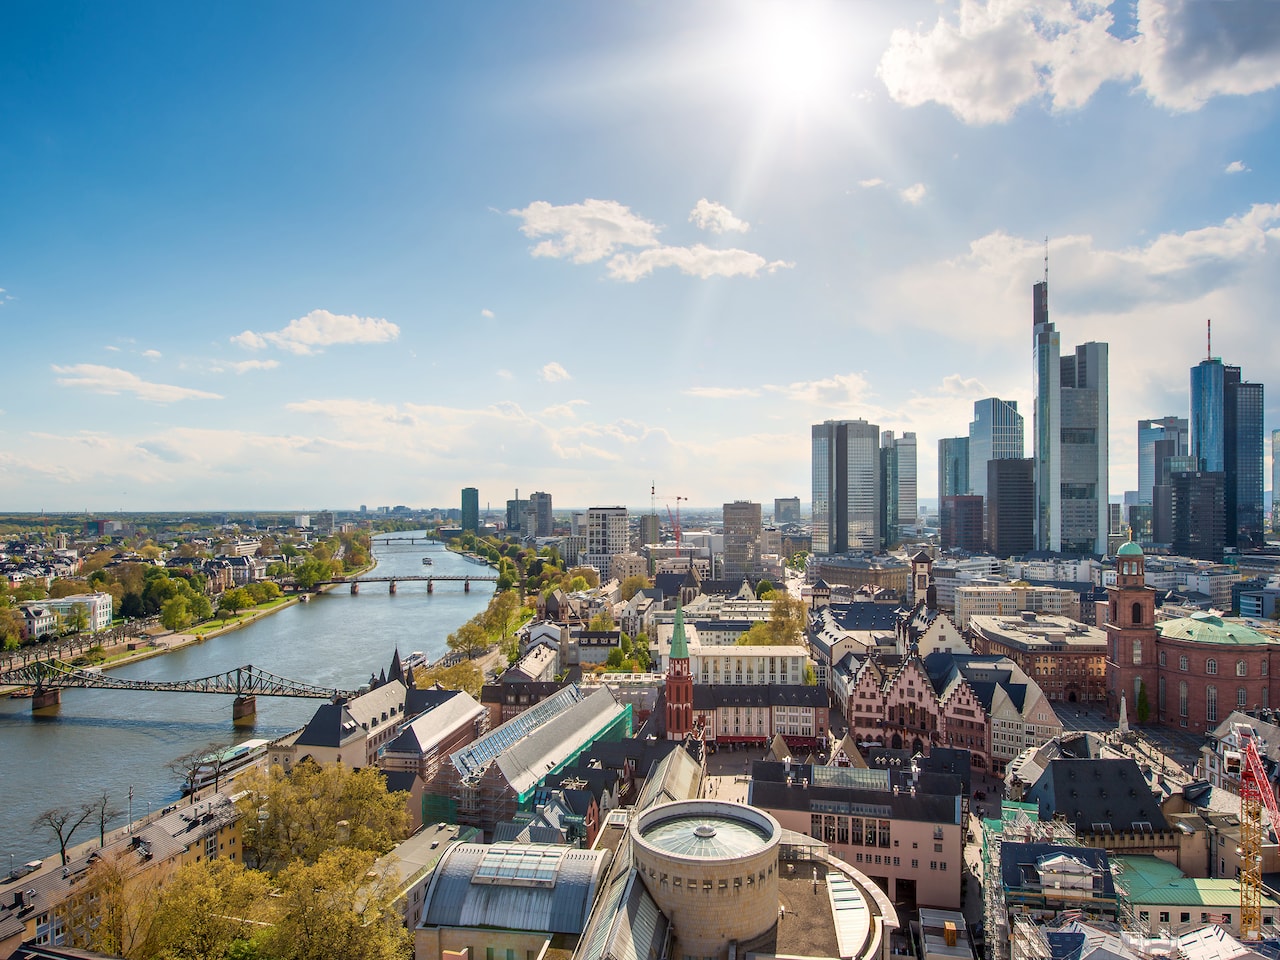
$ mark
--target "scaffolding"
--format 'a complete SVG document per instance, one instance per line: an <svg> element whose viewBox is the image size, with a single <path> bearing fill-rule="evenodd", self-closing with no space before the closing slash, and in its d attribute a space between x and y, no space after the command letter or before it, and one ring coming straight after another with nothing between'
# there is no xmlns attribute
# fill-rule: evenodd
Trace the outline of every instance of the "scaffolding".
<svg viewBox="0 0 1280 960"><path fill-rule="evenodd" d="M1010 939L1011 960L1050 960L1052 952L1042 927L1023 914L1014 918Z"/></svg>
<svg viewBox="0 0 1280 960"><path fill-rule="evenodd" d="M1077 841L1074 826L1064 820L1039 821L1037 805L1004 801L999 819L983 820L983 876L985 960L1041 960L1024 952L1040 946L1032 944L1020 946L1023 956L1012 950L1015 931L1011 930L1001 874L1000 848L1002 841L1075 845ZM1023 915L1016 920L1036 930L1036 925ZM1038 933L1041 942L1047 946L1042 933Z"/></svg>

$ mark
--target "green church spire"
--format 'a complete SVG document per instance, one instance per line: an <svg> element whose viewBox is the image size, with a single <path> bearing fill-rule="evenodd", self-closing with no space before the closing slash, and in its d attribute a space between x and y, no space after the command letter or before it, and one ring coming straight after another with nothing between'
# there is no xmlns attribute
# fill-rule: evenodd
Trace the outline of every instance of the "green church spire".
<svg viewBox="0 0 1280 960"><path fill-rule="evenodd" d="M669 659L689 659L689 653L685 631L682 605L678 599L671 645Z"/></svg>

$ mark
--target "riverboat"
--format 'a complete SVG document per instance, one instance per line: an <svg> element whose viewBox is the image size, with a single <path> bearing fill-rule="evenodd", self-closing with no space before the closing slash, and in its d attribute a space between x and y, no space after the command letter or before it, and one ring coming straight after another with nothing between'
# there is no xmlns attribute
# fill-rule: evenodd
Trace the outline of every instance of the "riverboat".
<svg viewBox="0 0 1280 960"><path fill-rule="evenodd" d="M431 557L425 555L422 559L422 564L425 566L429 566L433 565L433 561Z"/></svg>
<svg viewBox="0 0 1280 960"><path fill-rule="evenodd" d="M265 739L250 739L204 757L183 787L183 793L188 794L200 790L217 782L221 784L230 777L250 766L265 756L270 741Z"/></svg>
<svg viewBox="0 0 1280 960"><path fill-rule="evenodd" d="M34 687L23 687L12 691L8 695L10 699L20 699L33 697L35 692Z"/></svg>

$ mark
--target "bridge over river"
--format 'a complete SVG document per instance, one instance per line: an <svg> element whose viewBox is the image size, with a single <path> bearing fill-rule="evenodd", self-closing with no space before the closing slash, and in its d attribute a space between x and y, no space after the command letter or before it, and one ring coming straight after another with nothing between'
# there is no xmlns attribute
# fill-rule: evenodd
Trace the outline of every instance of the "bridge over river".
<svg viewBox="0 0 1280 960"><path fill-rule="evenodd" d="M434 593L434 582L461 582L464 586L464 592L470 592L471 582L481 582L496 583L499 577L491 575L440 575L429 574L425 575L411 575L371 577L365 576L354 578L342 578L320 581L316 585L329 585L350 584L350 592L357 595L361 584L372 583L389 583L389 592L393 594L397 593L397 584L404 582L427 582L427 593Z"/></svg>
<svg viewBox="0 0 1280 960"><path fill-rule="evenodd" d="M321 687L286 678L246 665L215 675L186 680L131 680L111 676L96 669L83 669L61 660L45 660L0 671L0 686L15 685L32 691L32 712L56 710L61 701L61 690L71 688L107 689L114 690L231 695L235 697L233 704L233 723L250 725L256 712L256 696L328 699L352 698L360 692Z"/></svg>

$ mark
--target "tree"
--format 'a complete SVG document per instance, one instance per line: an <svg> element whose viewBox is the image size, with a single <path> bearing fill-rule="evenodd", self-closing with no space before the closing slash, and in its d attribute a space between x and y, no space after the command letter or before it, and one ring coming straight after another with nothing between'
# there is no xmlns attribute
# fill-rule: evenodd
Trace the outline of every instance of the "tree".
<svg viewBox="0 0 1280 960"><path fill-rule="evenodd" d="M445 689L462 690L478 700L481 695L484 679L482 672L476 663L470 660L463 660L456 664L448 665L437 665L415 671L415 682L420 690L438 683Z"/></svg>
<svg viewBox="0 0 1280 960"><path fill-rule="evenodd" d="M93 816L93 806L86 805L77 809L67 806L57 806L44 811L31 821L33 829L50 832L55 837L59 846L62 866L68 863L67 850L71 839L76 830Z"/></svg>
<svg viewBox="0 0 1280 960"><path fill-rule="evenodd" d="M242 586L223 592L219 602L219 608L226 610L233 614L237 613L242 609L253 605L252 599Z"/></svg>
<svg viewBox="0 0 1280 960"><path fill-rule="evenodd" d="M513 630L521 609L519 600L515 593L508 590L494 595L482 617L482 627L490 634L496 637L504 643Z"/></svg>
<svg viewBox="0 0 1280 960"><path fill-rule="evenodd" d="M775 592L775 588L772 582L766 579L762 579L757 585L756 590L756 595L758 599L762 599L767 596Z"/></svg>
<svg viewBox="0 0 1280 960"><path fill-rule="evenodd" d="M294 862L277 876L277 913L274 924L263 933L265 951L276 960L402 960L412 956L412 938L393 906L397 888L389 872L376 870L374 854L346 848L326 851L314 863Z"/></svg>
<svg viewBox="0 0 1280 960"><path fill-rule="evenodd" d="M213 610L211 600L201 592L189 600L189 609L194 622L201 622L207 620L212 616Z"/></svg>
<svg viewBox="0 0 1280 960"><path fill-rule="evenodd" d="M192 618L187 599L181 596L174 596L163 603L161 610L161 623L166 629L177 632L183 630L192 623Z"/></svg>
<svg viewBox="0 0 1280 960"><path fill-rule="evenodd" d="M1150 714L1150 704L1146 688L1145 683L1140 682L1138 692L1136 706L1136 718L1138 723L1144 724L1148 721Z"/></svg>
<svg viewBox="0 0 1280 960"><path fill-rule="evenodd" d="M624 662L624 656L620 648L614 648L608 654L606 662L608 667L616 669L621 668Z"/></svg>
<svg viewBox="0 0 1280 960"><path fill-rule="evenodd" d="M591 618L588 625L588 630L606 632L616 630L616 624L610 610L605 609Z"/></svg>
<svg viewBox="0 0 1280 960"><path fill-rule="evenodd" d="M274 917L277 909L273 901L270 881L266 874L245 868L241 862L218 857L211 861L187 864L162 887L151 912L147 941L150 955L163 958L230 958L237 945L251 942Z"/></svg>
<svg viewBox="0 0 1280 960"><path fill-rule="evenodd" d="M581 577L586 583L586 587L582 589L594 589L599 587L600 582L599 573L595 568L587 566L572 567L568 572L568 576L572 579Z"/></svg>
<svg viewBox="0 0 1280 960"><path fill-rule="evenodd" d="M623 579L620 585L620 592L622 601L629 601L640 591L648 588L650 584L648 578L641 575L632 575Z"/></svg>
<svg viewBox="0 0 1280 960"><path fill-rule="evenodd" d="M90 811L92 821L96 821L100 832L100 847L105 847L105 830L108 823L118 817L122 816L125 811L113 804L105 788L99 797L93 801L85 805Z"/></svg>
<svg viewBox="0 0 1280 960"><path fill-rule="evenodd" d="M93 863L82 882L81 896L69 900L70 914L67 918L69 946L86 947L102 954L127 957L133 960L147 960L156 955L149 943L160 879L153 874L137 875L135 854L131 851L111 853Z"/></svg>
<svg viewBox="0 0 1280 960"><path fill-rule="evenodd" d="M213 773L215 793L219 784L222 772L224 748L218 744L211 742L200 748L186 752L170 761L167 768L181 781L184 790L194 790L198 775Z"/></svg>
<svg viewBox="0 0 1280 960"><path fill-rule="evenodd" d="M245 852L261 867L273 873L296 859L314 864L325 851L339 846L370 851L376 855L385 853L407 834L409 822L405 793L389 793L378 768L353 769L340 763L323 764L306 763L295 766L289 776L273 766L267 771L252 769L237 779L237 787L245 793L238 802L245 817Z"/></svg>
<svg viewBox="0 0 1280 960"><path fill-rule="evenodd" d="M447 637L447 646L454 652L471 659L485 652L489 646L489 639L481 625L473 620L465 623Z"/></svg>
<svg viewBox="0 0 1280 960"><path fill-rule="evenodd" d="M736 641L740 645L794 645L800 643L806 624L806 608L802 601L780 591L774 591L769 620L756 622Z"/></svg>
<svg viewBox="0 0 1280 960"><path fill-rule="evenodd" d="M804 684L807 686L817 686L817 676L815 668L812 663L806 663L804 673Z"/></svg>

